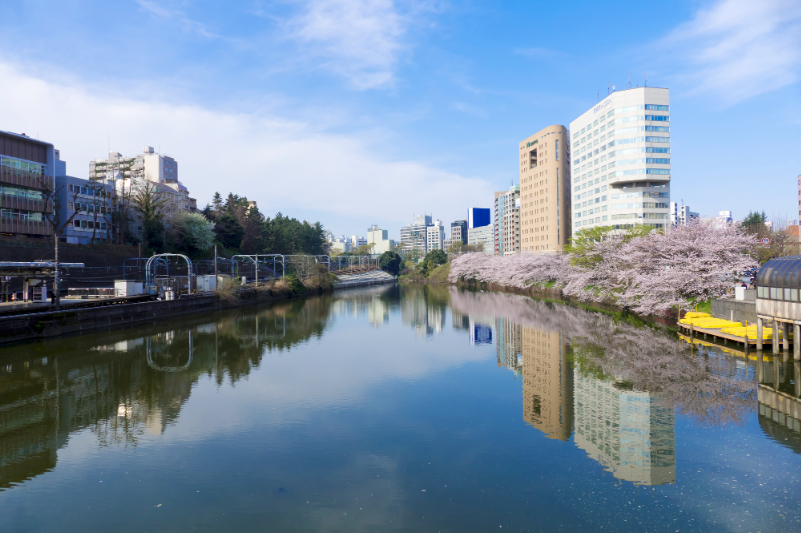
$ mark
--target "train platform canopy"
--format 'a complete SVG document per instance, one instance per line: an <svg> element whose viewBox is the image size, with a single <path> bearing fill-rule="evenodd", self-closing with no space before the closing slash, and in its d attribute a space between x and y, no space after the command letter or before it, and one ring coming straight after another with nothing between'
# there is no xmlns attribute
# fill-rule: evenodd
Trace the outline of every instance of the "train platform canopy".
<svg viewBox="0 0 801 533"><path fill-rule="evenodd" d="M55 262L49 261L21 262L14 262L0 261L0 276L21 276L33 278L43 276L52 275L55 269ZM80 268L84 268L84 263L59 263L59 269Z"/></svg>

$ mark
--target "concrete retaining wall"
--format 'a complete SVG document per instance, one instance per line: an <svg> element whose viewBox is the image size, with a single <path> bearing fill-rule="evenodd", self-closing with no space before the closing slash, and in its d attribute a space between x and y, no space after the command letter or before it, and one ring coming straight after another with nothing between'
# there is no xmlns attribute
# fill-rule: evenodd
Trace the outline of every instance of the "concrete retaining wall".
<svg viewBox="0 0 801 533"><path fill-rule="evenodd" d="M724 299L711 299L711 314L713 317L730 320L733 312L733 320L744 324L747 320L749 324L756 323L757 318L755 302Z"/></svg>

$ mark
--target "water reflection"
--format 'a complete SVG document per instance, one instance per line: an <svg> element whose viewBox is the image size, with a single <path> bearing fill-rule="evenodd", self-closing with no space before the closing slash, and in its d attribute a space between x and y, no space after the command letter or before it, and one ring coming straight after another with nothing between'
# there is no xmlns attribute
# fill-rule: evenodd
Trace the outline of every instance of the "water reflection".
<svg viewBox="0 0 801 533"><path fill-rule="evenodd" d="M81 431L101 448L141 451L154 435L163 439L184 429L182 448L200 450L206 438L213 443L196 464L221 464L241 474L234 480L217 473L209 484L221 487L218 495L236 492L249 471L257 472L240 497L275 481L268 498L242 507L242 515L258 516L262 505L297 529L325 530L335 512L341 529L354 530L344 513L359 510L366 495L381 494L381 511L372 510L371 525L404 516L400 530L423 530L431 524L416 520L411 509L422 495L433 503L420 516L442 513L467 517L461 531L475 528L473 506L491 515L490 493L513 507L494 508L497 515L517 516L525 506L515 498L527 493L532 501L549 497L550 483L563 483L553 493L567 500L597 498L578 486L585 482L610 502L616 497L607 487L659 486L685 505L679 490L688 492L696 468L681 468L709 457L692 457L694 441L686 428L741 427L745 420L785 450L801 455L800 365L769 355L762 358L688 339L623 318L512 295L465 291L434 286L401 286L348 291L337 295L283 302L269 307L195 316L159 324L0 349L0 492L8 497L14 486L58 468L59 455ZM334 502L307 512L306 502L326 491ZM187 431L188 419L215 428L218 433L198 435ZM486 405L502 396L505 407L509 425ZM291 500L301 479L309 484L308 495ZM727 445L719 433L705 441L710 448ZM548 524L558 530L567 516L564 510ZM352 508L341 502L343 493L358 503ZM530 520L534 523L549 512L546 505ZM453 469L433 470L453 459ZM293 482L287 493L275 492Z"/></svg>
<svg viewBox="0 0 801 533"><path fill-rule="evenodd" d="M285 351L313 336L321 335L329 315L331 299L286 302L256 313L229 312L215 316L213 322L199 322L197 318L178 319L169 326L151 326L140 329L140 336L132 337L124 330L111 331L101 336L108 341L94 346L88 338L73 337L0 350L0 488L5 488L49 471L56 466L57 450L66 445L71 434L89 428L100 446L118 445L135 446L144 434L159 435L177 419L195 384L204 375L214 376L219 384L228 379L232 384L248 375L264 353Z"/></svg>
<svg viewBox="0 0 801 533"><path fill-rule="evenodd" d="M779 356L759 358L758 363L758 401L759 423L766 435L779 444L787 447L797 453L801 453L801 364L794 363Z"/></svg>
<svg viewBox="0 0 801 533"><path fill-rule="evenodd" d="M574 431L573 442L616 477L639 485L667 484L676 482L676 459L675 412L689 415L706 424L723 424L740 421L743 414L753 409L755 396L753 370L709 346L693 351L678 342L674 336L641 324L622 321L611 316L504 294L450 290L454 312L472 317L496 316L498 364L523 374L523 418L551 438L568 441Z"/></svg>

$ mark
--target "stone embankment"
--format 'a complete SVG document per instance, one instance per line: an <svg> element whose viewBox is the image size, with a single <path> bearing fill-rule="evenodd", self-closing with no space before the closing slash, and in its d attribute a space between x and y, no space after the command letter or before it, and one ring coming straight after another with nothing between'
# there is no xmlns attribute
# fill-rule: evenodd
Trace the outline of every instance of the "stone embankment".
<svg viewBox="0 0 801 533"><path fill-rule="evenodd" d="M59 311L45 311L4 317L0 317L0 345L86 332L107 328L145 323L198 312L228 309L304 296L319 292L295 293L273 291L267 286L257 289L243 289L229 293L207 293L164 301L149 301L79 309L63 309ZM366 274L341 277L333 286L333 290L368 286L395 282L395 278L384 273L378 274L372 272Z"/></svg>

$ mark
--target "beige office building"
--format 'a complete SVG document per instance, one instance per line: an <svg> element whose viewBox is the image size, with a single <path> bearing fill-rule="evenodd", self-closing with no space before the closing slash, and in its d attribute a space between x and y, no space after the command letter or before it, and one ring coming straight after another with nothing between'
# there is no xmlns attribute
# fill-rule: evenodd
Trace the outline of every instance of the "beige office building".
<svg viewBox="0 0 801 533"><path fill-rule="evenodd" d="M546 128L522 141L519 146L520 158L520 190L521 204L520 211L521 251L531 253L562 251L571 234L571 208L570 151L568 130L562 125L554 125Z"/></svg>
<svg viewBox="0 0 801 533"><path fill-rule="evenodd" d="M544 331L529 327L522 327L523 416L525 421L544 433L548 438L560 440L569 440L573 427L573 372L566 360L567 346L563 333Z"/></svg>

